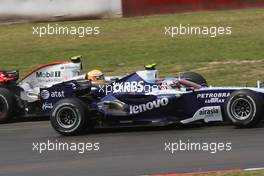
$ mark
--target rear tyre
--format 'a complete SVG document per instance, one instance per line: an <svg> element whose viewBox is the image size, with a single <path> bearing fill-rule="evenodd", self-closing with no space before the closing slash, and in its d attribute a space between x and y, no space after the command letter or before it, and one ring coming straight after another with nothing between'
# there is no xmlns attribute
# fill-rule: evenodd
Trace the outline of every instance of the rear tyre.
<svg viewBox="0 0 264 176"><path fill-rule="evenodd" d="M68 98L60 101L55 104L51 112L50 117L52 127L59 133L63 135L76 135L80 134L84 132L88 124L88 107L80 100L76 98Z"/></svg>
<svg viewBox="0 0 264 176"><path fill-rule="evenodd" d="M226 117L229 118L234 125L240 127L245 127L249 128L250 127L254 127L259 124L262 119L264 106L263 99L255 92L254 91L245 89L246 90L239 90L232 93L227 99L225 103L224 109Z"/></svg>
<svg viewBox="0 0 264 176"><path fill-rule="evenodd" d="M13 117L15 113L16 107L16 101L15 97L12 92L4 88L0 88L0 123L4 123L10 121Z"/></svg>
<svg viewBox="0 0 264 176"><path fill-rule="evenodd" d="M195 72L183 72L185 73L180 73L176 76L182 79L185 79L200 85L204 86L208 86L206 79L201 75Z"/></svg>

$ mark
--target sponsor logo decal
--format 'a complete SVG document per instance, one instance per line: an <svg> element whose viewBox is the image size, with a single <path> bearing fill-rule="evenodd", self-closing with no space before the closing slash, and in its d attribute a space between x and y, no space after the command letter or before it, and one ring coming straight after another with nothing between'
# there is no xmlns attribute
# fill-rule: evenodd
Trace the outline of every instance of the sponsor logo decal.
<svg viewBox="0 0 264 176"><path fill-rule="evenodd" d="M114 93L121 92L142 92L144 87L143 86L144 82L143 81L135 82L137 81L134 81L130 82L125 82L117 83L113 83L113 91Z"/></svg>
<svg viewBox="0 0 264 176"><path fill-rule="evenodd" d="M49 98L50 96L50 92L47 90L42 90L40 96L41 94L41 98L45 100Z"/></svg>
<svg viewBox="0 0 264 176"><path fill-rule="evenodd" d="M115 82L111 84L105 85L99 85L99 93L104 93L107 95L110 93L118 93L131 92L135 92L139 93L144 92L151 92L155 90L159 90L160 85L149 85L144 83L144 81L132 81L130 82Z"/></svg>
<svg viewBox="0 0 264 176"><path fill-rule="evenodd" d="M163 106L167 106L169 102L169 99L167 98L161 98L163 99L154 100L156 101L149 102L145 104L135 105L131 105L130 108L130 114L137 114L143 112L152 110L156 108L159 108Z"/></svg>
<svg viewBox="0 0 264 176"><path fill-rule="evenodd" d="M53 104L52 103L48 103L46 102L42 105L42 109L45 110L52 109L53 108Z"/></svg>
<svg viewBox="0 0 264 176"><path fill-rule="evenodd" d="M51 97L54 98L64 98L65 96L65 92L63 91L56 91L50 92L47 90L42 90L41 93L41 98L45 100Z"/></svg>
<svg viewBox="0 0 264 176"><path fill-rule="evenodd" d="M56 78L61 77L61 72L59 71L51 71L49 72L36 72L36 78Z"/></svg>
<svg viewBox="0 0 264 176"><path fill-rule="evenodd" d="M51 97L54 98L61 98L65 97L65 92L63 91L53 91L55 92L51 92Z"/></svg>
<svg viewBox="0 0 264 176"><path fill-rule="evenodd" d="M213 108L209 109L211 108L207 109L202 109L199 111L199 115L204 116L213 116L214 114L218 114L219 113L219 109L214 107Z"/></svg>
<svg viewBox="0 0 264 176"><path fill-rule="evenodd" d="M230 93L229 92L226 92L222 93L207 93L197 94L197 99L204 99L206 104L215 103L224 103L225 99L230 96Z"/></svg>
<svg viewBox="0 0 264 176"><path fill-rule="evenodd" d="M221 108L220 106L209 106L207 107L203 107L198 110L194 115L193 117L186 119L181 121L181 123L186 124L200 120L204 120L204 122L222 121L223 121L222 115Z"/></svg>

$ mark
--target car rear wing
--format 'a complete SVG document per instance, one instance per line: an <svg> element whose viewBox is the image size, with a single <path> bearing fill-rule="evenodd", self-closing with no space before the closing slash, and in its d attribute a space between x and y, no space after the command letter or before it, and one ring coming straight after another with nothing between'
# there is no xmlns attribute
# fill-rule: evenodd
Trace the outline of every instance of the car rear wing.
<svg viewBox="0 0 264 176"><path fill-rule="evenodd" d="M19 71L17 70L11 70L9 71L0 71L0 85L3 85L11 82L14 83L19 79Z"/></svg>

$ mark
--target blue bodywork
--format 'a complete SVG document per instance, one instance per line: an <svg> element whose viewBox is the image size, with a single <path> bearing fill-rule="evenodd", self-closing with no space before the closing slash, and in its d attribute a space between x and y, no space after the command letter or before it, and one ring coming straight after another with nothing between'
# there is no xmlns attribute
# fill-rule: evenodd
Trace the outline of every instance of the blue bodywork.
<svg viewBox="0 0 264 176"><path fill-rule="evenodd" d="M246 89L243 87L202 87L197 88L177 82L178 78L167 78L157 81L155 80L151 81L144 78L136 72L114 81L103 84L93 85L91 90L88 91L80 96L76 95L79 89L78 81L75 80L58 84L49 88L41 89L41 98L42 110L44 114L49 113L55 103L64 98L76 96L84 99L88 106L101 115L102 119L108 121L115 121L121 123L150 124L158 123L162 124L179 123L185 124L201 120L207 122L224 121L223 109L225 101L229 96L233 92L240 89ZM167 81L175 80L181 87L165 89L161 86ZM250 89L259 93L264 100L264 89L261 88L245 88Z"/></svg>

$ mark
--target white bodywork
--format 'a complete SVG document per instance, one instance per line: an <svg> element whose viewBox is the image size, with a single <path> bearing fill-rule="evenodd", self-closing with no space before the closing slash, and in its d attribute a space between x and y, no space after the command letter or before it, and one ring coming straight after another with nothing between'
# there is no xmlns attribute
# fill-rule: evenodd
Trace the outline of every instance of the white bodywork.
<svg viewBox="0 0 264 176"><path fill-rule="evenodd" d="M29 102L33 102L39 99L40 88L45 88L63 82L75 79L83 79L85 78L85 74L81 75L80 73L81 69L81 63L65 62L61 62L63 63L52 64L45 66L42 67L34 71L29 75L19 82L18 86L22 88L25 91L21 93L21 98L22 100L26 100Z"/></svg>
<svg viewBox="0 0 264 176"><path fill-rule="evenodd" d="M142 71L138 71L136 72L138 75L140 77L145 81L149 83L155 83L158 77L158 71L156 70L144 70Z"/></svg>

